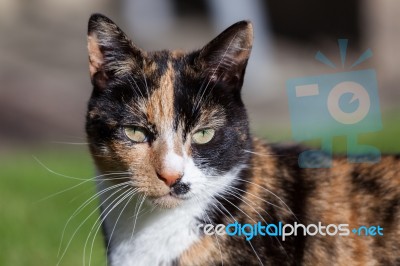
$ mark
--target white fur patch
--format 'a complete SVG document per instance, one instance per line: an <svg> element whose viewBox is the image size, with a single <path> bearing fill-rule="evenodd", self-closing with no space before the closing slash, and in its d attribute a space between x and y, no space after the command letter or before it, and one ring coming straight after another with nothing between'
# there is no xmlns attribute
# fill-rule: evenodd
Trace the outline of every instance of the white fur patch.
<svg viewBox="0 0 400 266"><path fill-rule="evenodd" d="M166 136L168 136L167 141L167 147L168 151L164 159L165 169L172 172L183 173L184 167L184 161L183 157L176 154L174 150L173 143L173 133L171 133Z"/></svg>
<svg viewBox="0 0 400 266"><path fill-rule="evenodd" d="M182 173L184 168L184 162L183 157L176 154L173 150L169 150L164 159L164 166L166 171L169 171L178 173Z"/></svg>
<svg viewBox="0 0 400 266"><path fill-rule="evenodd" d="M215 196L220 193L229 186L240 171L244 166L236 167L226 174L222 176L210 176L204 173L196 166L191 158L185 158L184 169L184 175L181 182L190 183L191 189L186 200L176 208L166 209L154 208L148 201L143 204L141 213L138 218L134 232L133 233L134 221L134 216L136 201L132 200L126 207L120 216L122 207L109 215L105 221L106 230L108 235L115 229L113 233L109 260L112 266L127 266L168 265L179 256L200 238L195 227L198 218L207 220L207 216L203 216L207 207L211 204L217 204L211 195ZM105 189L111 185L105 181L97 183L98 190ZM105 193L100 196L102 202L109 194ZM117 226L115 225L119 215L120 217Z"/></svg>

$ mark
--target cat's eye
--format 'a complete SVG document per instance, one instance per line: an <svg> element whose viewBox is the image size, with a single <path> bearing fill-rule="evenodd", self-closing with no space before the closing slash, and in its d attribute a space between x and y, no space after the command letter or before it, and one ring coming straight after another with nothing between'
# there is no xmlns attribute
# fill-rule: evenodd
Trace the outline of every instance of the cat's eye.
<svg viewBox="0 0 400 266"><path fill-rule="evenodd" d="M148 134L147 130L141 127L133 126L127 126L125 127L124 128L124 132L127 137L131 140L138 143L145 142L146 142L148 138Z"/></svg>
<svg viewBox="0 0 400 266"><path fill-rule="evenodd" d="M192 137L193 142L197 144L205 144L212 140L213 136L214 138L215 130L213 129L202 129L193 134Z"/></svg>

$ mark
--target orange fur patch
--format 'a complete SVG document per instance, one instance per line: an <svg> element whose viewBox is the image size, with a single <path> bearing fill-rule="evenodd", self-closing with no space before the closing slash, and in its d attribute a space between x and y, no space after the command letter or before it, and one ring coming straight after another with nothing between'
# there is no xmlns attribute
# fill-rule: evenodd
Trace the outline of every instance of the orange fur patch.
<svg viewBox="0 0 400 266"><path fill-rule="evenodd" d="M98 72L101 68L104 62L102 53L100 50L97 37L95 33L93 33L87 37L88 44L89 62L89 69L91 78L93 78L94 74Z"/></svg>

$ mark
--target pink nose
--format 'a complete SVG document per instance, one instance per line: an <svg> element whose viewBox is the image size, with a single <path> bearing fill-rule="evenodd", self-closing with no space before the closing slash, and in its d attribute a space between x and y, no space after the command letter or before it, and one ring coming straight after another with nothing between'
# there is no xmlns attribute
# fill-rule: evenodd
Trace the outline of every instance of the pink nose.
<svg viewBox="0 0 400 266"><path fill-rule="evenodd" d="M181 174L177 172L161 171L163 172L157 173L158 178L163 181L166 185L170 187L181 179Z"/></svg>

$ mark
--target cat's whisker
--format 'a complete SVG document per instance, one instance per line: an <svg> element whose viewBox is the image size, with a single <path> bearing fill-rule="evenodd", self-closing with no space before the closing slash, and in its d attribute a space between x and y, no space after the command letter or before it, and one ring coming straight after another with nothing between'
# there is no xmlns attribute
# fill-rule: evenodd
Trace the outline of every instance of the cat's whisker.
<svg viewBox="0 0 400 266"><path fill-rule="evenodd" d="M32 155L33 159L37 162L44 168L49 172L55 175L71 179L82 181L89 181L95 178L97 177L87 178L80 178L67 175L62 174L55 171L46 166L44 163L39 160L36 156ZM100 175L96 177L109 175L111 174L103 174L105 175Z"/></svg>
<svg viewBox="0 0 400 266"><path fill-rule="evenodd" d="M199 94L200 94L206 82L207 78L204 78L197 93L195 98L197 99L199 98ZM198 107L198 104L196 104L192 106L192 116L195 113Z"/></svg>
<svg viewBox="0 0 400 266"><path fill-rule="evenodd" d="M98 181L109 181L124 180L130 180L131 176L132 175L129 175L127 176L114 177L110 178L99 178L95 179ZM123 175L122 173L121 175Z"/></svg>
<svg viewBox="0 0 400 266"><path fill-rule="evenodd" d="M253 202L249 199L243 195L240 194L236 192L227 190L226 188L223 188L223 191L228 194L229 194L242 201L247 205L255 210L259 216L263 219L265 223L267 223L261 215L250 205L244 200L239 197L243 197L248 200L254 205L254 202ZM272 218L264 209L263 211L271 218ZM236 188L232 186L227 186L233 189L237 189ZM257 207L260 207L258 204ZM234 193L235 195L231 194ZM238 196L235 196L236 195Z"/></svg>
<svg viewBox="0 0 400 266"><path fill-rule="evenodd" d="M78 207L74 212L69 218L66 223L63 229L58 252L57 256L59 256L61 250L62 244L64 237L66 229L70 221L77 215L87 206L101 195L109 191L120 187L128 184L128 182L124 183L122 183L112 186L106 188L98 192L93 195Z"/></svg>
<svg viewBox="0 0 400 266"><path fill-rule="evenodd" d="M120 180L129 179L129 176L123 177L116 177L104 179L98 179L102 176L123 175L123 173L111 173L109 174L105 174L101 175L86 179L83 181L77 184L70 187L57 192L38 200L33 203L36 204L61 194L74 189L88 182L92 181L97 178L99 181L116 180Z"/></svg>
<svg viewBox="0 0 400 266"><path fill-rule="evenodd" d="M135 189L130 189L129 192L126 192L124 197L117 202L114 206L109 212L109 213L104 216L102 220L99 224L92 240L90 252L89 261L89 266L91 265L92 256L94 244L95 239L97 234L98 234L99 230L109 214L120 204L126 199L129 197L130 197L127 201L123 208L120 212L117 219L112 231L109 241L111 241L114 230L119 219L124 210L132 198L136 193ZM107 245L107 249L108 251L108 246L110 242Z"/></svg>
<svg viewBox="0 0 400 266"><path fill-rule="evenodd" d="M251 247L254 253L257 257L260 263L260 265L264 265L255 249L254 248L251 243L251 241L247 241ZM227 209L228 213L232 216L232 218L236 221L235 217L234 219L233 216ZM217 200L217 202L219 202L222 206L224 205ZM246 215L243 211L242 212ZM209 195L211 194L209 193L208 193ZM221 196L220 194L219 196Z"/></svg>
<svg viewBox="0 0 400 266"><path fill-rule="evenodd" d="M258 254L251 243L250 239L249 241L247 241L250 246L251 247L253 251L260 263L260 265L264 266L264 265Z"/></svg>
<svg viewBox="0 0 400 266"><path fill-rule="evenodd" d="M218 203L223 207L232 220L232 222L238 222L237 220L228 209L227 210L223 203L210 193L205 190L203 191L205 192L210 196ZM225 214L224 214L226 218L228 218L229 221L229 217ZM220 196L222 195L217 195ZM233 206L232 203L231 205Z"/></svg>
<svg viewBox="0 0 400 266"><path fill-rule="evenodd" d="M237 221L225 207L218 199L206 190L203 190L203 193L205 193L212 198L220 205L224 208L227 213L227 214L225 213L216 205L212 202L212 203L221 213L222 214L229 220L230 219L232 219L232 222L236 222ZM230 215L230 217L226 216L228 215L226 214Z"/></svg>
<svg viewBox="0 0 400 266"><path fill-rule="evenodd" d="M217 234L214 234L219 250L221 259L221 263L223 266L223 261L222 252L219 242ZM203 214L202 212L203 219L205 223L206 221L204 214L208 216L207 217L209 221L210 224L214 224L213 223L207 213L208 212L204 212ZM215 265L216 265L214 261L213 263ZM198 202L199 204L201 203L199 202Z"/></svg>
<svg viewBox="0 0 400 266"><path fill-rule="evenodd" d="M60 258L58 262L57 261L57 266L60 264L68 249L73 239L77 233L78 231L89 218L99 209L101 205L100 205L94 209L80 224L76 230L75 230L62 253ZM103 204L114 195L123 189L129 186L127 185L126 185L114 192L105 199L101 204Z"/></svg>
<svg viewBox="0 0 400 266"><path fill-rule="evenodd" d="M86 180L70 187L57 192L43 198L37 201L33 203L36 204L44 201L61 194L76 188L92 180Z"/></svg>
<svg viewBox="0 0 400 266"><path fill-rule="evenodd" d="M203 90L200 88L199 92L202 91L202 93L200 97L197 101L195 110L198 110L200 105L205 102L208 98L209 96L210 98L210 93L205 97L207 98L203 98L208 88L211 81L211 77L216 73L213 73L209 79L208 83L207 83L205 88ZM211 92L215 87L217 83L218 82L215 82L209 92ZM221 75L217 77L216 81L218 81L222 74ZM213 71L215 72L219 69L217 68Z"/></svg>
<svg viewBox="0 0 400 266"><path fill-rule="evenodd" d="M264 187L256 183L243 179L239 178L234 178L237 180L249 183L254 185L264 190L277 198L287 209L295 218L295 219L299 221L297 217L291 209L281 198L271 191Z"/></svg>
<svg viewBox="0 0 400 266"><path fill-rule="evenodd" d="M225 192L231 195L245 203L247 205L254 210L265 223L268 224L258 211L253 207L245 201L239 197L238 197L226 190L225 191ZM254 253L257 257L261 265L264 265L255 249L254 248L251 243L251 240L247 240L248 243L251 247ZM278 242L281 246L283 248L282 244L278 241ZM240 211L243 213L247 216L245 213L246 212ZM256 223L252 218L251 220L255 223ZM241 210L238 206L237 208L240 210ZM221 196L220 194L219 196Z"/></svg>
<svg viewBox="0 0 400 266"><path fill-rule="evenodd" d="M217 196L221 197L223 199L234 207L242 213L253 222L255 223L257 222L239 207L235 204L230 201L226 198L220 193L217 193Z"/></svg>
<svg viewBox="0 0 400 266"><path fill-rule="evenodd" d="M132 219L133 219L138 216L139 211L138 209L139 205L142 200L144 196L144 194L141 194L140 199L137 199L135 205L134 211L134 215L132 215Z"/></svg>
<svg viewBox="0 0 400 266"><path fill-rule="evenodd" d="M197 204L201 205L201 201L199 199L197 195L194 195L194 199ZM204 213L199 214L201 215L203 224L204 225L206 224L206 220L204 214ZM198 231L198 227L196 227L197 231L194 232L199 233L201 232ZM215 262L212 263L215 265ZM211 224L212 224L211 220L210 223Z"/></svg>
<svg viewBox="0 0 400 266"><path fill-rule="evenodd" d="M294 214L291 211L283 207L277 205L271 202L257 196L249 192L238 188L230 185L227 186L231 188L242 192L256 198L270 205L279 209L290 213L290 214Z"/></svg>
<svg viewBox="0 0 400 266"><path fill-rule="evenodd" d="M89 187L91 188L85 189L85 191L74 197L69 200L68 203L71 204L76 201L80 198L90 193L91 196L94 188L93 187ZM104 182L105 181L101 181L101 182L98 183L100 184Z"/></svg>
<svg viewBox="0 0 400 266"><path fill-rule="evenodd" d="M268 224L263 217L253 206L254 205L249 204L246 200L241 197L243 196L239 194L239 193L227 190L228 189L223 189L223 191L227 194L232 196L241 201L248 206L253 209L254 213L255 211L261 219L267 224ZM254 204L254 202L250 201L250 203ZM256 207L261 207L258 205L256 205Z"/></svg>
<svg viewBox="0 0 400 266"><path fill-rule="evenodd" d="M125 106L134 114L136 114L140 113L140 111L136 105L132 105L125 102Z"/></svg>
<svg viewBox="0 0 400 266"><path fill-rule="evenodd" d="M141 198L140 203L137 209L137 213L136 210L136 205L135 208L135 214L133 218L134 218L133 228L132 229L130 241L132 242L136 226L138 217L139 215L140 210L146 198L146 194L143 194L142 196L142 200Z"/></svg>
<svg viewBox="0 0 400 266"><path fill-rule="evenodd" d="M138 96L139 96L138 93L139 92L141 97L143 98L144 97L135 79L132 74L129 74L128 77L128 81L130 84L133 90L136 94ZM135 87L132 86L131 79L134 82L135 86ZM138 90L135 90L136 89Z"/></svg>
<svg viewBox="0 0 400 266"><path fill-rule="evenodd" d="M256 209L257 208L253 207L254 204L255 203L249 200L251 204L250 204L247 202L242 198L240 197L243 196L237 193L238 192L228 191L227 189L223 189L226 193L231 195L240 200L248 206L253 209L254 212L260 217L263 222L267 225L269 224L264 218ZM275 238L278 242L282 249L285 253L287 257L289 257L285 249L278 238ZM262 209L262 211L266 213L270 218L272 218L271 215L269 215L267 211ZM256 207L260 208L259 204L258 206L257 204ZM274 239L270 236L269 235L270 239ZM244 195L243 197L246 199L247 199ZM233 195L236 194L237 196Z"/></svg>
<svg viewBox="0 0 400 266"><path fill-rule="evenodd" d="M143 77L143 79L145 86L148 97L150 95L149 90L147 83L147 81L144 70L141 68L141 70Z"/></svg>
<svg viewBox="0 0 400 266"><path fill-rule="evenodd" d="M81 195L86 194L90 191L92 191L93 188L90 188L85 191L87 192L82 193L79 195L73 198L68 202L71 203L78 199ZM104 180L99 180L98 185L100 185L104 183L105 181L110 180L114 180L112 179L106 179ZM132 183L130 181L126 181L127 185L128 184ZM102 190L101 191L97 191L95 194L99 195L97 193L101 192ZM124 181L123 183L125 183ZM121 184L120 182L119 184Z"/></svg>
<svg viewBox="0 0 400 266"><path fill-rule="evenodd" d="M245 212L239 207L234 204L228 200L220 194L218 196L222 197L225 201L229 202L230 204L236 208L245 215L251 220L254 222L252 223L256 223L256 221L252 218ZM248 241L249 244L252 248L254 252L261 264L262 266L263 264L256 251L252 245L250 241Z"/></svg>
<svg viewBox="0 0 400 266"><path fill-rule="evenodd" d="M121 216L125 210L127 206L131 201L133 197L137 194L138 190L139 189L134 189L131 191L131 195L124 206L120 212L120 213L117 218L112 230L109 238L108 241L106 249L106 254L108 253L109 249L112 239L115 229L118 223Z"/></svg>
<svg viewBox="0 0 400 266"><path fill-rule="evenodd" d="M91 143L85 142L74 142L58 141L48 141L48 143L53 144L68 145L88 145Z"/></svg>
<svg viewBox="0 0 400 266"><path fill-rule="evenodd" d="M244 150L244 152L260 156L271 157L276 157L283 156L285 157L289 155L282 155L271 153L267 153L269 154L265 153L265 154L263 153L254 152L249 150L242 149L243 152Z"/></svg>
<svg viewBox="0 0 400 266"><path fill-rule="evenodd" d="M130 189L126 190L128 191L122 191L124 192L118 195L103 209L91 228L89 232L84 245L83 254L83 266L85 266L86 262L86 247L91 235L94 230L94 229L98 223L101 225L100 220L101 218L101 220L111 212L109 211L108 213L107 211L111 208L112 209L113 209L112 205L121 198L127 193L129 193ZM105 216L106 211L107 212L107 214ZM94 238L96 235L95 233Z"/></svg>
<svg viewBox="0 0 400 266"><path fill-rule="evenodd" d="M246 197L238 193L233 191L229 191L228 189L224 188L223 189L224 193L228 194L236 198L244 203L255 211L262 220L267 224L268 224L260 213L253 207L254 204L255 203L249 200L253 205L249 204L247 201L242 198L243 197L247 199ZM263 211L265 212L270 216L264 209ZM256 205L256 207L261 207L258 205Z"/></svg>
<svg viewBox="0 0 400 266"><path fill-rule="evenodd" d="M256 255L258 259L258 261L262 264L260 265L264 265L261 260L259 256L258 255L258 254L254 248L250 241L248 241L250 246L251 246L251 247L253 251ZM234 221L237 222L237 221L229 211L227 209L227 211ZM217 201L223 206L224 206L221 202L220 203L218 199ZM226 209L225 206L224 208Z"/></svg>
<svg viewBox="0 0 400 266"><path fill-rule="evenodd" d="M213 85L210 89L208 94L206 96L202 101L205 102L209 101L207 100L209 99L213 96L210 95L212 95L211 93L217 84L217 82L220 78L221 76L222 78L223 73L220 73L222 74L218 76L215 81Z"/></svg>
<svg viewBox="0 0 400 266"><path fill-rule="evenodd" d="M127 174L131 174L131 172L129 171L118 171L115 170L111 171L102 171L106 174L123 174L123 173ZM104 175L99 175L102 176Z"/></svg>
<svg viewBox="0 0 400 266"><path fill-rule="evenodd" d="M60 174L62 173L58 173L52 170L39 160L36 156L32 155L33 159L49 172L58 176L59 176L71 179L78 180L86 180L88 179L79 178L71 176Z"/></svg>

